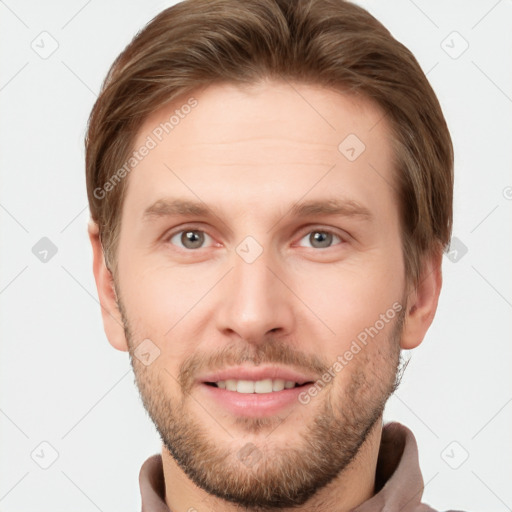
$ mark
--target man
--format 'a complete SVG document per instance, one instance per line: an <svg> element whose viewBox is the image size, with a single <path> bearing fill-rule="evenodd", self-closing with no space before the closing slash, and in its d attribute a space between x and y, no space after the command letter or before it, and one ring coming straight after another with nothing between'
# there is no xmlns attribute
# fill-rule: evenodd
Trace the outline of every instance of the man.
<svg viewBox="0 0 512 512"><path fill-rule="evenodd" d="M163 441L162 454L148 458L140 472L142 511L314 510L318 511L433 510L420 502L423 486L413 432L397 422L382 426L383 409L401 379L400 350L418 347L433 320L441 287L441 259L450 237L452 221L453 154L449 131L434 93L413 55L364 9L342 0L188 0L165 10L141 31L113 64L90 118L86 143L87 186L92 218L89 233L94 255L94 271L107 338L115 348L129 352L141 398Z"/></svg>

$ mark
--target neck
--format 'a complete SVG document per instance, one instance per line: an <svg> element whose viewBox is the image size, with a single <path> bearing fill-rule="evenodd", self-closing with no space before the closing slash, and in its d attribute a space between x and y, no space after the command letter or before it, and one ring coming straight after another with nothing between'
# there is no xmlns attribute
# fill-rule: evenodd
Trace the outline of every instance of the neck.
<svg viewBox="0 0 512 512"><path fill-rule="evenodd" d="M307 502L299 507L280 509L280 512L348 512L365 502L374 495L375 475L383 424L381 416L376 423L365 441L349 466L325 487L321 489ZM166 504L172 512L240 512L243 508L244 512L256 512L258 509L249 509L226 501L210 494L195 485L182 470L164 446L162 446L162 456L166 495Z"/></svg>

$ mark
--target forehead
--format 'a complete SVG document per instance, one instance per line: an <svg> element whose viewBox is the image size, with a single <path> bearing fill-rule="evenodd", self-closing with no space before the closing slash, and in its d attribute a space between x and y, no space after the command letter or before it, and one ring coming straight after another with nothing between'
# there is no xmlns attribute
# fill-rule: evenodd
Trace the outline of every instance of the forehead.
<svg viewBox="0 0 512 512"><path fill-rule="evenodd" d="M258 137L265 143L267 138L285 145L293 137L293 142L301 140L305 146L314 143L329 149L335 148L348 133L356 135L362 140L375 143L383 133L388 131L381 106L363 96L344 93L316 85L271 81L264 81L252 85L213 84L177 98L170 104L163 106L148 117L139 131L135 146L141 143L149 133L160 142L177 145L185 138L189 144L211 144L218 148L223 143L252 143ZM378 127L373 137L370 133Z"/></svg>
<svg viewBox="0 0 512 512"><path fill-rule="evenodd" d="M375 200L384 194L391 200L393 195L392 155L387 122L382 109L366 98L334 91L320 86L269 81L249 86L237 86L230 84L214 84L181 97L150 115L139 130L133 149L137 150L151 141L151 148L130 174L126 200L141 212L164 195L208 197L214 201L223 201L228 196L233 206L267 206L263 199L270 201L285 196L299 200L302 196L336 190L344 195L359 194L354 200Z"/></svg>

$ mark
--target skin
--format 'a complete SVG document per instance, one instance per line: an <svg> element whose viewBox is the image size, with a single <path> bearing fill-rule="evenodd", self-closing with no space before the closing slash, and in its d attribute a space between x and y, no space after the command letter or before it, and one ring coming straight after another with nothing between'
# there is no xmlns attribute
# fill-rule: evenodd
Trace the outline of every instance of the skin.
<svg viewBox="0 0 512 512"><path fill-rule="evenodd" d="M389 128L381 110L371 102L317 86L266 81L253 86L213 85L194 92L199 105L131 171L122 211L116 282L104 262L96 225L91 222L89 231L94 257L94 270L107 338L116 349L129 350L141 397L163 440L162 453L168 506L172 510L261 510L348 511L374 495L374 478L382 427L382 409L394 386L400 350L419 346L434 317L441 285L441 252L425 257L418 286L405 280L398 206L395 194ZM354 338L398 302L402 307L401 315L396 316L306 405L295 403L279 414L263 418L238 417L209 400L195 380L201 372L238 363L250 366L265 363L295 368L319 376L350 348ZM302 219L290 213L294 203L331 198L341 199L366 208L370 216L310 214ZM147 209L164 198L199 200L209 207L214 216L143 215ZM150 133L190 96L154 112L140 128L134 147L140 147ZM356 134L367 148L352 162L337 149L348 134ZM159 356L147 367L134 356L134 349L146 338L159 350ZM264 251L250 264L235 250L250 235ZM249 467L236 456L249 443L257 449L258 460ZM191 248L181 230L199 233L199 248ZM333 232L322 245L313 236L326 230ZM310 489L298 498L297 490Z"/></svg>

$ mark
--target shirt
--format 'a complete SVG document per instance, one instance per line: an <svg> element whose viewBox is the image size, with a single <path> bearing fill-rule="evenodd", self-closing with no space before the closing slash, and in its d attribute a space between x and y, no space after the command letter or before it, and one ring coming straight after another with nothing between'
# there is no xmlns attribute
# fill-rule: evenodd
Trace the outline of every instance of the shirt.
<svg viewBox="0 0 512 512"><path fill-rule="evenodd" d="M424 485L419 465L417 444L414 435L407 427L397 422L390 422L383 427L376 469L375 486L375 495L355 508L352 512L392 512L396 511L405 512L437 512L421 501ZM171 512L165 502L165 484L161 454L157 454L148 458L141 467L139 478L142 506L142 512Z"/></svg>

